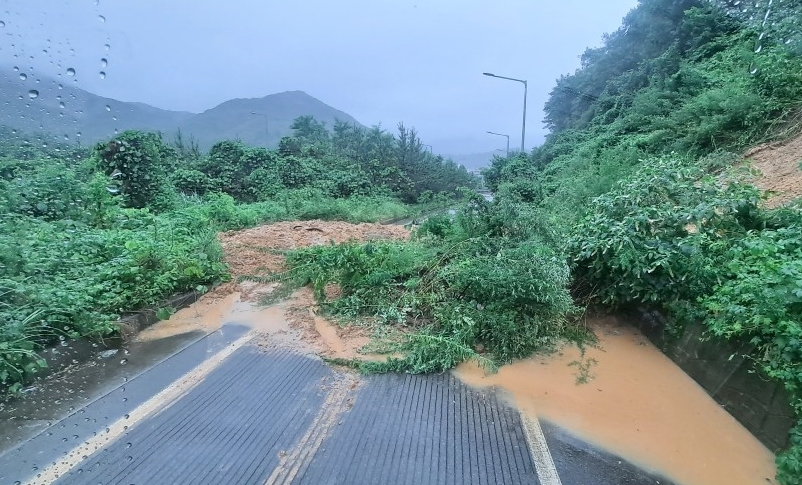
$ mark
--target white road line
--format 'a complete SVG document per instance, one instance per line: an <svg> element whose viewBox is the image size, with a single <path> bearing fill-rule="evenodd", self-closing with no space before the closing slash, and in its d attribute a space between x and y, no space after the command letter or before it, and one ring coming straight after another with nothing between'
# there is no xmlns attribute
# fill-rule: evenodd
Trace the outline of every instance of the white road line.
<svg viewBox="0 0 802 485"><path fill-rule="evenodd" d="M314 419L292 450L282 457L279 464L265 482L265 485L291 484L303 466L308 465L312 460L325 439L338 421L340 417L349 407L348 396L353 393L359 381L349 373L335 373L333 387L327 395Z"/></svg>
<svg viewBox="0 0 802 485"><path fill-rule="evenodd" d="M160 392L108 427L96 436L87 440L66 453L64 459L44 469L33 478L26 482L26 485L46 485L52 483L78 465L95 452L108 445L145 418L171 405L201 382L228 357L254 337L256 333L250 332L224 348Z"/></svg>
<svg viewBox="0 0 802 485"><path fill-rule="evenodd" d="M561 481L557 472L554 462L538 420L536 416L532 417L528 416L524 412L520 412L521 419L524 426L525 435L533 458L538 476L542 485L561 485Z"/></svg>

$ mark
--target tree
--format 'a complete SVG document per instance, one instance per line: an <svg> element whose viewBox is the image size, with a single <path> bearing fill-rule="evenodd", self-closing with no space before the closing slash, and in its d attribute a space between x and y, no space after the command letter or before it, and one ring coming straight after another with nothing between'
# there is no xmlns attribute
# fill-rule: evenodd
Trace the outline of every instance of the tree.
<svg viewBox="0 0 802 485"><path fill-rule="evenodd" d="M175 152L164 143L160 134L128 130L108 142L99 143L95 147L93 156L96 164L101 171L118 182L120 193L126 197L128 206L139 208L148 206L168 187L167 168L174 163Z"/></svg>

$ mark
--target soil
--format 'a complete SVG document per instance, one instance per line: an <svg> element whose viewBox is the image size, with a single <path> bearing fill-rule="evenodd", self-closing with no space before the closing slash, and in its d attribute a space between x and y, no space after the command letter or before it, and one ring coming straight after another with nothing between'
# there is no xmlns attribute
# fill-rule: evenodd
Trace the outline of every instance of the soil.
<svg viewBox="0 0 802 485"><path fill-rule="evenodd" d="M191 331L200 330L210 334L229 322L244 325L258 330L261 337L259 343L264 346L273 345L289 346L301 352L318 354L326 357L374 359L378 357L365 354L361 349L371 340L371 329L354 325L345 327L333 324L321 316L310 288L301 288L282 301L268 306L260 306L260 301L278 289L280 284L275 282L265 283L240 279L244 276L266 277L286 270L284 251L310 246L357 241L397 239L401 240L409 238L409 231L400 226L362 223L358 224L315 220L301 222L283 222L240 231L225 232L218 236L224 251L224 260L230 268L231 281L216 287L194 304L177 312L168 320L160 322L140 333L136 340L153 340ZM342 293L336 285L329 285L325 290L327 300L337 299Z"/></svg>
<svg viewBox="0 0 802 485"><path fill-rule="evenodd" d="M761 173L753 180L754 184L762 190L769 192L769 197L766 203L768 207L778 207L786 204L802 196L802 171L799 166L802 161L802 134L783 142L762 145L754 148L744 154L744 158L752 163L753 167Z"/></svg>

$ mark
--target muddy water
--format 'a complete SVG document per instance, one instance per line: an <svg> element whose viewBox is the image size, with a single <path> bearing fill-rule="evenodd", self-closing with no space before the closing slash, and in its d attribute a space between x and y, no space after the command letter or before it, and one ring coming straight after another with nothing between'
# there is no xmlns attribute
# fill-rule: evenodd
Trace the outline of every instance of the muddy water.
<svg viewBox="0 0 802 485"><path fill-rule="evenodd" d="M186 308L179 310L167 320L163 320L144 330L137 337L136 341L152 341L192 331L203 331L207 333L216 331L226 324L232 324L245 325L264 335L270 335L278 340L292 333L285 315L286 305L280 304L267 307L260 307L250 301L242 301L240 293L236 292L216 300L201 300Z"/></svg>
<svg viewBox="0 0 802 485"><path fill-rule="evenodd" d="M486 376L483 370L472 364L463 364L454 373L465 382L475 386L497 386L505 391L522 411L552 422L596 445L625 458L646 469L661 474L682 485L747 485L775 483L774 455L718 405L691 379L649 342L639 331L612 318L591 321L599 340L598 348L588 348L583 358L576 347L567 347L552 356L531 358L501 368L497 374ZM578 385L577 380L584 377L588 380Z"/></svg>
<svg viewBox="0 0 802 485"><path fill-rule="evenodd" d="M297 351L347 359L357 358L371 360L383 360L387 357L365 354L360 349L370 342L370 337L358 329L339 327L315 313L313 296L307 287L296 291L289 299L267 307L260 306L245 294L236 291L219 298L205 298L177 312L167 320L160 321L139 333L136 341L154 341L192 331L214 332L229 323L248 326L264 337L263 342L292 348Z"/></svg>

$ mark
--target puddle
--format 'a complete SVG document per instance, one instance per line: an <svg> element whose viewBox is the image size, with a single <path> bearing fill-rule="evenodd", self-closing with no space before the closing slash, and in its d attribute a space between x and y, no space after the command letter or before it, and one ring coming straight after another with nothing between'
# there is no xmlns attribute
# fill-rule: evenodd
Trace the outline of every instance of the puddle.
<svg viewBox="0 0 802 485"><path fill-rule="evenodd" d="M454 374L468 384L477 387L496 386L508 393L520 409L556 424L587 441L624 458L645 469L665 476L682 485L752 485L760 483L775 483L774 455L714 401L697 384L647 340L639 331L612 318L589 322L599 338L599 348L588 348L583 358L576 347L567 347L552 356L530 358L501 368L497 374L486 376L483 370L471 363L460 365ZM588 381L577 385L578 377Z"/></svg>

